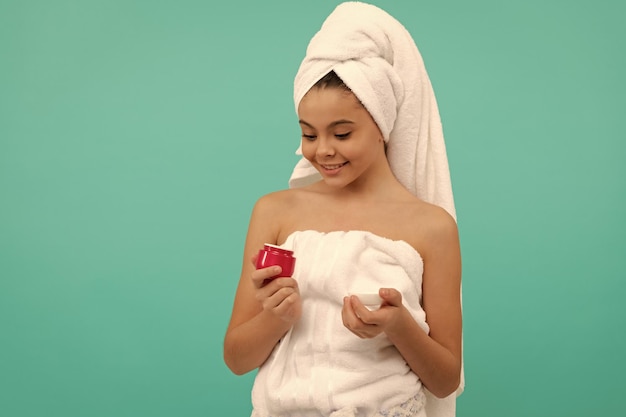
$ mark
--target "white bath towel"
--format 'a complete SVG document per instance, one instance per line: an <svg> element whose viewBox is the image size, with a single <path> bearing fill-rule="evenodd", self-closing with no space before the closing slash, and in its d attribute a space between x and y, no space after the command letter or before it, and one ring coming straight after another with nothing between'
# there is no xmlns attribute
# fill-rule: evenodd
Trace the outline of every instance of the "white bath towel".
<svg viewBox="0 0 626 417"><path fill-rule="evenodd" d="M337 74L359 99L375 120L387 143L387 156L394 175L406 188L420 199L443 207L456 219L449 169L440 117L433 89L421 56L410 34L401 23L384 11L375 6L359 2L347 2L339 5L327 18L319 31L311 40L294 81L294 100L296 111L302 98L317 81L332 70ZM462 370L461 383L457 392L444 399L439 399L428 393L427 412L429 417L451 417L455 415L456 397L464 390L464 375ZM319 180L321 176L306 159L302 158L293 170L289 183L292 188L306 185Z"/></svg>
<svg viewBox="0 0 626 417"><path fill-rule="evenodd" d="M258 372L252 393L255 417L309 417L330 416L371 417L385 415L414 416L419 410L422 387L421 381L410 369L390 340L383 334L371 339L361 339L344 327L341 318L343 297L351 293L377 293L380 287L394 287L402 293L404 305L425 332L429 331L424 310L421 306L421 289L423 266L421 256L406 242L387 239L365 231L338 231L326 233L309 230L293 232L282 246L293 251L298 255L293 277L298 281L303 303L302 317L284 337ZM411 414L404 414L399 410L407 404L416 410ZM395 413L383 414L391 409Z"/></svg>

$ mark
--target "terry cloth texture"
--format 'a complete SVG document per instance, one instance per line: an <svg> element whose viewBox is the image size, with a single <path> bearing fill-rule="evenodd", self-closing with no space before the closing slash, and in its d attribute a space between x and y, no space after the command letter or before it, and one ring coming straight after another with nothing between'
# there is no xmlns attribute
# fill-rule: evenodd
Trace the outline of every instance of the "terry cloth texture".
<svg viewBox="0 0 626 417"><path fill-rule="evenodd" d="M366 231L340 231L324 233L310 230L295 232L288 237L283 247L294 251L298 255L293 277L297 280L302 298L302 317L282 339L258 372L252 392L252 399L256 417L283 417L287 416L310 417L347 415L357 417L372 417L396 408L423 392L422 383L384 333L372 339L361 339L344 327L341 317L344 296L353 293L377 293L380 287L394 287L402 293L404 304L425 333L429 331L421 301L423 265L421 256L406 242L387 239ZM414 405L415 415L419 416L419 408Z"/></svg>

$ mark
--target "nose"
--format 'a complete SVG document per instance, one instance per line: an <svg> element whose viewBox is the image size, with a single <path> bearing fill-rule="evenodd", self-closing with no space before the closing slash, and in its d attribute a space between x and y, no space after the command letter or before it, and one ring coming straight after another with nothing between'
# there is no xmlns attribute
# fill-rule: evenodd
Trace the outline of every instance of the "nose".
<svg viewBox="0 0 626 417"><path fill-rule="evenodd" d="M332 140L323 135L318 136L316 152L317 157L321 158L332 157L335 152L332 142Z"/></svg>

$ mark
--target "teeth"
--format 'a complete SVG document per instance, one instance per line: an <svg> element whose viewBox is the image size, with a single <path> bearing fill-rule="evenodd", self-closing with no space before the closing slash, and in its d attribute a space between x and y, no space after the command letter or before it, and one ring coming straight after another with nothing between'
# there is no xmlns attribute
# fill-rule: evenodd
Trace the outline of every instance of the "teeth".
<svg viewBox="0 0 626 417"><path fill-rule="evenodd" d="M331 170L339 168L343 166L345 164L338 164L334 165L322 165L322 167L328 170Z"/></svg>

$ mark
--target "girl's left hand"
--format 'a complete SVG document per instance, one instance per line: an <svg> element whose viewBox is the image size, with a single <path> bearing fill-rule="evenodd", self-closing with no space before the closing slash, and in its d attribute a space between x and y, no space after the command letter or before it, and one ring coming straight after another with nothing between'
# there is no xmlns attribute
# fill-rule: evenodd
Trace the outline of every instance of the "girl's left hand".
<svg viewBox="0 0 626 417"><path fill-rule="evenodd" d="M379 294L383 301L379 309L371 311L361 303L357 296L348 296L343 298L342 319L345 327L360 338L371 338L375 337L389 328L398 322L403 314L405 309L402 303L402 296L400 292L395 289L389 288L380 288Z"/></svg>

